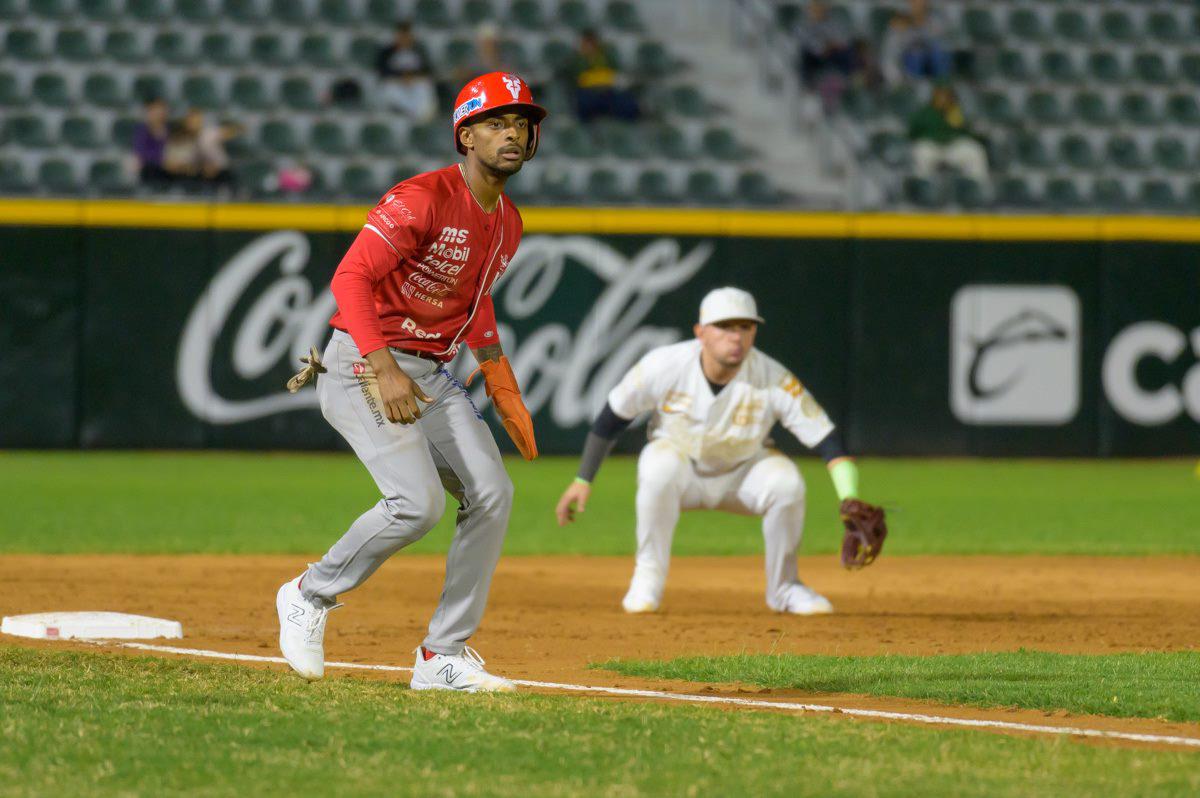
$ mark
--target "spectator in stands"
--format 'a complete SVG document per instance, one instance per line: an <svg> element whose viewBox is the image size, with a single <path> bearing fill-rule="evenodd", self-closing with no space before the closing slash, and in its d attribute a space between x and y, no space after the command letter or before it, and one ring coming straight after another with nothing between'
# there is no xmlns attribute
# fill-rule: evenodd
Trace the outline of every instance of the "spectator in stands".
<svg viewBox="0 0 1200 798"><path fill-rule="evenodd" d="M944 85L935 88L928 104L917 110L909 120L908 136L913 143L914 172L921 177L931 177L939 167L946 166L953 168L978 181L985 181L989 172L986 149L977 136L971 132L953 89Z"/></svg>
<svg viewBox="0 0 1200 798"><path fill-rule="evenodd" d="M628 87L622 84L619 63L614 52L603 43L595 30L588 29L581 33L578 50L574 55L569 69L574 87L577 114L581 122L587 123L597 118L606 116L632 122L640 117L640 111L636 97Z"/></svg>
<svg viewBox="0 0 1200 798"><path fill-rule="evenodd" d="M429 121L436 111L436 94L430 59L424 46L416 40L410 22L404 21L396 25L393 43L381 49L377 57L376 70L380 80L380 95L385 105L392 110L405 114L421 122Z"/></svg>
<svg viewBox="0 0 1200 798"><path fill-rule="evenodd" d="M241 134L240 126L229 124L211 124L207 122L202 111L197 108L191 108L184 119L184 125L194 143L193 155L196 179L203 184L216 187L233 185L233 175L230 169L230 161L225 144Z"/></svg>
<svg viewBox="0 0 1200 798"><path fill-rule="evenodd" d="M897 43L903 72L911 77L920 78L942 79L950 74L951 56L943 41L949 27L940 13L930 9L928 0L909 0L909 12L906 25L901 28L901 41Z"/></svg>
<svg viewBox="0 0 1200 798"><path fill-rule="evenodd" d="M144 103L143 120L134 130L132 148L137 164L139 179L142 183L154 188L166 188L174 179L164 166L164 155L169 134L168 118L169 110L166 101L160 98L150 98Z"/></svg>
<svg viewBox="0 0 1200 798"><path fill-rule="evenodd" d="M835 108L846 87L848 79L856 69L856 52L849 31L831 16L828 4L822 0L814 0L808 4L804 18L797 27L796 32L799 41L801 78L806 86L820 94L827 110Z"/></svg>

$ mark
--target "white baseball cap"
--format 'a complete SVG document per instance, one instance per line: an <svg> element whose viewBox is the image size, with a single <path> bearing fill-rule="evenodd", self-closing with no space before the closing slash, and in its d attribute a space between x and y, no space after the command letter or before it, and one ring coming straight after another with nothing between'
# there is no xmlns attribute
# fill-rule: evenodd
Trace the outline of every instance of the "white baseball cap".
<svg viewBox="0 0 1200 798"><path fill-rule="evenodd" d="M710 291L701 302L699 324L706 325L731 320L752 320L761 324L765 320L759 316L754 297L746 291L732 287L723 287Z"/></svg>

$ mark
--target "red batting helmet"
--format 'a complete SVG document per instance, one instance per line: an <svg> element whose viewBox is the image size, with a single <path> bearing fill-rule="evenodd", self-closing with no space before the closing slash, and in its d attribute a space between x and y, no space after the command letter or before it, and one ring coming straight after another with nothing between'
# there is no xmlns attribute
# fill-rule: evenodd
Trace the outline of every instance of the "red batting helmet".
<svg viewBox="0 0 1200 798"><path fill-rule="evenodd" d="M528 84L515 74L503 72L491 72L478 77L467 83L457 95L453 116L453 128L456 150L463 155L467 152L459 139L459 128L484 113L499 109L512 109L525 112L530 122L531 128L526 151L525 160L531 159L537 150L540 123L547 114L546 110L533 102L532 94Z"/></svg>

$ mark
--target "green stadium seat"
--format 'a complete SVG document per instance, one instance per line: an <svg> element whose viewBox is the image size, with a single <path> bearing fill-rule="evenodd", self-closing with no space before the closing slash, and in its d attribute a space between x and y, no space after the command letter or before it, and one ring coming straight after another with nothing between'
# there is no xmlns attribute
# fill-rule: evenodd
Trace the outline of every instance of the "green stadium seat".
<svg viewBox="0 0 1200 798"><path fill-rule="evenodd" d="M559 6L558 13L559 23L577 32L594 27L595 22L587 5L583 0L562 0Z"/></svg>
<svg viewBox="0 0 1200 798"><path fill-rule="evenodd" d="M78 0L78 7L83 16L94 21L114 21L122 17L123 11L123 5L122 0Z"/></svg>
<svg viewBox="0 0 1200 798"><path fill-rule="evenodd" d="M152 41L151 52L156 59L165 63L176 66L184 66L196 63L197 59L197 54L188 38L184 34L173 31L164 31L156 35Z"/></svg>
<svg viewBox="0 0 1200 798"><path fill-rule="evenodd" d="M120 82L113 75L105 73L97 73L86 76L83 85L83 97L90 104L106 108L120 108L129 104L130 98L122 89Z"/></svg>
<svg viewBox="0 0 1200 798"><path fill-rule="evenodd" d="M413 22L418 26L440 29L449 29L454 23L443 0L417 0L413 13Z"/></svg>
<svg viewBox="0 0 1200 798"><path fill-rule="evenodd" d="M1190 83L1196 85L1200 85L1200 53L1185 53L1180 56L1177 68L1179 76Z"/></svg>
<svg viewBox="0 0 1200 798"><path fill-rule="evenodd" d="M1185 36L1184 29L1174 14L1169 11L1161 10L1151 12L1148 16L1146 22L1146 30L1148 34L1158 41L1166 43L1173 43L1181 41Z"/></svg>
<svg viewBox="0 0 1200 798"><path fill-rule="evenodd" d="M1076 8L1061 9L1054 15L1053 24L1055 34L1064 39L1078 43L1089 43L1092 39L1092 33L1086 17Z"/></svg>
<svg viewBox="0 0 1200 798"><path fill-rule="evenodd" d="M528 31L540 31L546 27L546 22L541 4L538 0L514 0L509 8L508 16L516 28Z"/></svg>
<svg viewBox="0 0 1200 798"><path fill-rule="evenodd" d="M1010 36L1013 40L1028 42L1042 40L1046 35L1046 30L1041 18L1035 9L1027 8L1016 8L1010 12L1008 19L1008 28Z"/></svg>
<svg viewBox="0 0 1200 798"><path fill-rule="evenodd" d="M594 159L600 155L600 147L590 128L582 125L574 125L557 130L553 139L552 148L557 151L573 159L584 160Z"/></svg>
<svg viewBox="0 0 1200 798"><path fill-rule="evenodd" d="M168 20L172 14L170 0L125 0L125 14L137 22L144 23L156 23Z"/></svg>
<svg viewBox="0 0 1200 798"><path fill-rule="evenodd" d="M229 34L221 31L213 31L205 34L201 39L199 48L203 59L219 66L237 66L246 63L246 56L238 40Z"/></svg>
<svg viewBox="0 0 1200 798"><path fill-rule="evenodd" d="M1139 35L1137 28L1130 16L1124 10L1110 10L1102 14L1100 21L1100 29L1108 39L1122 43L1130 43L1135 41Z"/></svg>
<svg viewBox="0 0 1200 798"><path fill-rule="evenodd" d="M622 204L630 201L631 197L621 186L619 176L613 170L605 168L593 169L589 174L586 185L585 194L591 201L603 204Z"/></svg>
<svg viewBox="0 0 1200 798"><path fill-rule="evenodd" d="M490 0L466 0L463 4L460 16L463 21L474 26L486 21L492 21L495 17L495 10Z"/></svg>
<svg viewBox="0 0 1200 798"><path fill-rule="evenodd" d="M200 74L185 77L181 85L181 99L186 105L206 110L216 110L224 104L216 82L208 75Z"/></svg>
<svg viewBox="0 0 1200 798"><path fill-rule="evenodd" d="M943 181L937 181L915 176L907 176L902 183L902 193L905 201L920 208L932 209L944 207L948 199Z"/></svg>
<svg viewBox="0 0 1200 798"><path fill-rule="evenodd" d="M563 204L572 202L578 199L577 193L573 187L570 174L565 170L551 167L543 170L539 182L539 191L543 199L548 202Z"/></svg>
<svg viewBox="0 0 1200 798"><path fill-rule="evenodd" d="M646 169L638 175L635 188L635 201L659 204L671 204L679 201L678 193L672 189L668 177L663 171L656 169Z"/></svg>
<svg viewBox="0 0 1200 798"><path fill-rule="evenodd" d="M1093 126L1107 126L1113 124L1114 116L1104 95L1093 91L1086 91L1075 95L1072 105L1075 116L1084 123Z"/></svg>
<svg viewBox="0 0 1200 798"><path fill-rule="evenodd" d="M25 106L28 102L28 98L21 85L20 79L16 74L8 72L0 72L0 108L17 108Z"/></svg>
<svg viewBox="0 0 1200 798"><path fill-rule="evenodd" d="M1090 54L1087 61L1089 76L1098 83L1108 85L1119 84L1125 80L1125 70L1120 60L1116 54L1110 51L1097 51Z"/></svg>
<svg viewBox="0 0 1200 798"><path fill-rule="evenodd" d="M1114 178L1102 178L1095 181L1090 197L1090 203L1106 211L1120 211L1127 210L1129 206L1129 199L1128 194L1122 182Z"/></svg>
<svg viewBox="0 0 1200 798"><path fill-rule="evenodd" d="M75 10L74 3L70 0L28 0L28 11L37 17L53 20L65 19L73 15Z"/></svg>
<svg viewBox="0 0 1200 798"><path fill-rule="evenodd" d="M977 44L996 44L1003 38L1000 26L991 10L986 7L970 7L963 12L962 23L968 36ZM882 33L887 27L895 8L879 9L886 17L878 32Z"/></svg>
<svg viewBox="0 0 1200 798"><path fill-rule="evenodd" d="M1176 124L1191 127L1200 126L1200 105L1192 94L1180 93L1168 96L1165 107L1167 118Z"/></svg>
<svg viewBox="0 0 1200 798"><path fill-rule="evenodd" d="M758 206L776 206L782 203L783 197L782 193L775 188L764 173L757 171L747 171L739 175L736 183L735 190L737 199L746 204Z"/></svg>
<svg viewBox="0 0 1200 798"><path fill-rule="evenodd" d="M848 87L842 96L841 111L851 118L859 122L867 122L879 118L881 110L876 98L876 93L870 90ZM693 88L696 96L700 96L699 91ZM682 109L676 108L677 112L683 113ZM700 114L684 114L689 116Z"/></svg>
<svg viewBox="0 0 1200 798"><path fill-rule="evenodd" d="M649 77L663 77L676 70L679 66L660 43L653 41L644 41L636 48L636 65L637 71Z"/></svg>
<svg viewBox="0 0 1200 798"><path fill-rule="evenodd" d="M1138 79L1148 83L1159 85L1167 85L1173 82L1173 76L1170 72L1164 59L1159 53L1138 53L1133 60L1133 72Z"/></svg>
<svg viewBox="0 0 1200 798"><path fill-rule="evenodd" d="M1069 114L1055 93L1048 91L1034 91L1028 95L1025 105L1025 115L1040 125L1049 125L1054 126L1064 124L1070 120Z"/></svg>
<svg viewBox="0 0 1200 798"><path fill-rule="evenodd" d="M1001 179L997 193L997 203L1003 206L1016 209L1032 209L1040 206L1040 200L1033 192L1029 184L1024 178L1017 176L1011 176Z"/></svg>
<svg viewBox="0 0 1200 798"><path fill-rule="evenodd" d="M36 74L31 85L31 95L33 100L41 105L53 108L66 108L72 105L73 101L72 95L64 75L56 72Z"/></svg>
<svg viewBox="0 0 1200 798"><path fill-rule="evenodd" d="M15 143L22 147L30 149L45 149L54 146L55 142L45 118L39 115L18 114L8 116L5 128L4 139Z"/></svg>
<svg viewBox="0 0 1200 798"><path fill-rule="evenodd" d="M261 22L267 19L266 6L259 0L222 0L222 9L223 15L229 17L238 22L245 23Z"/></svg>
<svg viewBox="0 0 1200 798"><path fill-rule="evenodd" d="M868 147L872 155L891 168L898 169L905 165L909 159L910 146L907 138L893 131L880 131L869 136Z"/></svg>
<svg viewBox="0 0 1200 798"><path fill-rule="evenodd" d="M962 176L955 176L951 182L951 196L955 204L969 210L982 210L991 205L986 188L981 182Z"/></svg>
<svg viewBox="0 0 1200 798"><path fill-rule="evenodd" d="M305 77L288 77L281 82L279 91L280 97L284 105L293 110L307 111L316 110L320 105L319 98L313 84Z"/></svg>
<svg viewBox="0 0 1200 798"><path fill-rule="evenodd" d="M12 28L6 33L4 51L6 55L19 61L30 62L38 62L46 60L49 54L38 31L34 29L22 28Z"/></svg>
<svg viewBox="0 0 1200 798"><path fill-rule="evenodd" d="M706 131L703 135L701 145L705 155L724 161L738 161L745 160L750 154L737 140L733 132L726 128L713 128Z"/></svg>
<svg viewBox="0 0 1200 798"><path fill-rule="evenodd" d="M26 13L26 9L22 0L0 0L0 20L13 21L23 18Z"/></svg>
<svg viewBox="0 0 1200 798"><path fill-rule="evenodd" d="M1186 171L1191 165L1186 146L1182 140L1173 136L1164 136L1155 141L1152 150L1153 162L1161 168L1170 171Z"/></svg>
<svg viewBox="0 0 1200 798"><path fill-rule="evenodd" d="M150 57L149 49L143 39L136 31L124 29L109 30L104 40L103 50L106 57L119 63L127 65L135 65L147 62Z"/></svg>
<svg viewBox="0 0 1200 798"><path fill-rule="evenodd" d="M99 195L103 196L124 195L132 192L134 186L121 161L110 159L94 161L89 165L87 184L89 188Z"/></svg>
<svg viewBox="0 0 1200 798"><path fill-rule="evenodd" d="M470 39L460 38L453 38L448 40L443 50L441 61L442 65L451 68L463 67L469 64L475 56L475 45Z"/></svg>
<svg viewBox="0 0 1200 798"><path fill-rule="evenodd" d="M708 170L701 169L691 172L687 177L684 194L684 199L693 203L709 205L720 205L729 203L729 197L722 188L716 174Z"/></svg>
<svg viewBox="0 0 1200 798"><path fill-rule="evenodd" d="M674 88L669 91L669 106L677 113L685 117L700 118L710 112L711 108L697 87L691 84L686 84ZM854 92L860 96L867 92Z"/></svg>
<svg viewBox="0 0 1200 798"><path fill-rule="evenodd" d="M1129 136L1117 135L1109 139L1106 148L1107 155L1110 162L1125 170L1140 170L1145 168L1146 160L1141 148L1136 140Z"/></svg>
<svg viewBox="0 0 1200 798"><path fill-rule="evenodd" d="M1022 51L1018 50L1002 50L997 57L997 68L999 73L1004 79L1015 82L1024 82L1030 80L1032 76L1032 71Z"/></svg>
<svg viewBox="0 0 1200 798"><path fill-rule="evenodd" d="M1069 52L1060 50L1047 50L1042 53L1040 63L1041 71L1044 76L1057 83L1076 82L1081 79L1081 75L1074 59Z"/></svg>
<svg viewBox="0 0 1200 798"><path fill-rule="evenodd" d="M311 23L311 12L308 4L299 0L269 0L269 15L272 22L290 25L301 25Z"/></svg>
<svg viewBox="0 0 1200 798"><path fill-rule="evenodd" d="M294 59L284 39L277 35L268 33L255 35L251 40L250 47L250 60L254 63L270 66L286 66L293 63Z"/></svg>
<svg viewBox="0 0 1200 798"><path fill-rule="evenodd" d="M685 161L692 159L695 153L682 130L666 123L653 132L652 136L658 152L662 156L672 160Z"/></svg>
<svg viewBox="0 0 1200 798"><path fill-rule="evenodd" d="M905 120L915 112L921 105L921 99L913 85L900 85L892 89L885 100L889 111L898 118Z"/></svg>
<svg viewBox="0 0 1200 798"><path fill-rule="evenodd" d="M343 169L340 181L341 190L350 197L364 201L377 200L387 187L380 184L381 182L370 168L361 164L349 164Z"/></svg>
<svg viewBox="0 0 1200 798"><path fill-rule="evenodd" d="M1195 214L1200 213L1200 181L1190 183L1187 193L1187 202L1191 210Z"/></svg>
<svg viewBox="0 0 1200 798"><path fill-rule="evenodd" d="M100 148L105 143L100 135L95 122L91 117L83 116L69 116L64 119L60 127L59 138L64 144L75 149L84 150L92 150Z"/></svg>
<svg viewBox="0 0 1200 798"><path fill-rule="evenodd" d="M131 87L131 91L134 101L141 103L153 98L168 98L170 93L166 80L160 72L140 74L134 78Z"/></svg>
<svg viewBox="0 0 1200 798"><path fill-rule="evenodd" d="M1145 126L1152 126L1158 124L1160 120L1160 114L1152 98L1145 93L1137 92L1124 95L1120 98L1118 106L1118 113L1123 120L1134 125Z"/></svg>
<svg viewBox="0 0 1200 798"><path fill-rule="evenodd" d="M376 26L383 26L389 28L405 16L400 5L400 0L367 0L366 11L366 20Z"/></svg>
<svg viewBox="0 0 1200 798"><path fill-rule="evenodd" d="M92 63L98 55L85 30L78 28L62 28L57 31L54 42L54 52L56 56L64 60L75 63Z"/></svg>
<svg viewBox="0 0 1200 798"><path fill-rule="evenodd" d="M551 70L557 72L566 68L573 56L574 52L573 46L561 40L549 39L543 43L541 51L541 61Z"/></svg>
<svg viewBox="0 0 1200 798"><path fill-rule="evenodd" d="M272 162L255 160L238 164L234 169L239 185L249 191L252 197L259 198L265 198L273 196L277 193L277 185L275 178L277 170Z"/></svg>
<svg viewBox="0 0 1200 798"><path fill-rule="evenodd" d="M111 144L121 149L129 149L132 145L135 131L141 123L141 120L135 117L118 117L111 123L109 139Z"/></svg>
<svg viewBox="0 0 1200 798"><path fill-rule="evenodd" d="M321 121L314 124L309 134L310 146L318 152L331 155L343 155L349 153L351 148L343 128L336 123L328 121Z"/></svg>
<svg viewBox="0 0 1200 798"><path fill-rule="evenodd" d="M1044 203L1049 210L1072 210L1077 209L1085 205L1084 197L1078 185L1073 179L1064 177L1056 177L1047 181L1044 193Z"/></svg>
<svg viewBox="0 0 1200 798"><path fill-rule="evenodd" d="M320 67L332 67L341 63L341 59L335 48L333 39L323 34L317 33L306 35L301 41L299 47L299 62L305 65Z"/></svg>
<svg viewBox="0 0 1200 798"><path fill-rule="evenodd" d="M380 122L370 122L363 125L359 132L359 144L360 148L370 154L384 156L394 156L398 149L397 137L391 125Z"/></svg>
<svg viewBox="0 0 1200 798"><path fill-rule="evenodd" d="M1077 134L1069 134L1060 140L1058 148L1058 156L1061 161L1076 169L1086 170L1095 168L1100 164L1092 143L1087 137Z"/></svg>
<svg viewBox="0 0 1200 798"><path fill-rule="evenodd" d="M1139 205L1144 208L1157 211L1173 211L1178 209L1181 204L1172 184L1164 180L1158 179L1151 179L1142 182L1139 192Z"/></svg>
<svg viewBox="0 0 1200 798"><path fill-rule="evenodd" d="M604 138L607 151L618 158L628 161L640 161L651 157L651 148L644 131L638 126L625 123L609 125L605 130Z"/></svg>
<svg viewBox="0 0 1200 798"><path fill-rule="evenodd" d="M525 47L519 40L502 40L499 45L500 55L502 62L521 72L529 71L537 66L530 59Z"/></svg>
<svg viewBox="0 0 1200 798"><path fill-rule="evenodd" d="M424 170L410 163L401 163L394 168L389 176L385 179L385 183L377 196L382 195L383 190L412 177L420 173Z"/></svg>
<svg viewBox="0 0 1200 798"><path fill-rule="evenodd" d="M201 23L213 22L217 18L217 11L216 0L175 0L175 14L188 22Z"/></svg>
<svg viewBox="0 0 1200 798"><path fill-rule="evenodd" d="M412 144L420 154L430 157L445 157L450 154L453 143L452 138L448 135L444 126L438 123L428 123L413 127L410 132L410 140Z"/></svg>
<svg viewBox="0 0 1200 798"><path fill-rule="evenodd" d="M31 193L34 187L27 177L25 165L20 158L0 158L0 194L9 195L19 195Z"/></svg>
<svg viewBox="0 0 1200 798"><path fill-rule="evenodd" d="M42 161L37 171L37 180L38 188L43 192L55 195L72 195L77 193L80 188L79 181L72 163L64 159L53 158Z"/></svg>
<svg viewBox="0 0 1200 798"><path fill-rule="evenodd" d="M610 0L606 6L606 21L608 26L616 30L629 33L640 33L645 29L635 4L626 0Z"/></svg>
<svg viewBox="0 0 1200 798"><path fill-rule="evenodd" d="M273 152L283 154L293 154L298 152L302 149L300 141L296 131L291 124L284 120L270 120L262 124L258 133L258 142L266 149Z"/></svg>
<svg viewBox="0 0 1200 798"><path fill-rule="evenodd" d="M328 24L338 27L352 26L360 21L358 6L351 0L320 0L318 11L319 18Z"/></svg>
<svg viewBox="0 0 1200 798"><path fill-rule="evenodd" d="M1050 165L1050 159L1044 141L1036 133L1022 133L1016 137L1013 143L1015 154L1020 163L1030 168L1045 168Z"/></svg>
<svg viewBox="0 0 1200 798"><path fill-rule="evenodd" d="M356 37L350 42L346 55L349 62L365 70L374 70L377 55L381 46L377 37L364 35Z"/></svg>
<svg viewBox="0 0 1200 798"><path fill-rule="evenodd" d="M267 110L275 104L275 100L263 82L257 75L245 74L235 77L230 86L230 101L242 109L253 111Z"/></svg>
<svg viewBox="0 0 1200 798"><path fill-rule="evenodd" d="M1004 91L986 91L980 97L980 108L985 118L993 124L1008 126L1014 125L1017 121L1017 114L1009 97Z"/></svg>

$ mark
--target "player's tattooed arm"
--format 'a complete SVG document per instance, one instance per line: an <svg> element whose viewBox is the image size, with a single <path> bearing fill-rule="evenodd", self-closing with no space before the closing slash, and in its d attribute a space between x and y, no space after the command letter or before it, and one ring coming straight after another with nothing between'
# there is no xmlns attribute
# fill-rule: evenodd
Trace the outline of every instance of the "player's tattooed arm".
<svg viewBox="0 0 1200 798"><path fill-rule="evenodd" d="M481 363L488 360L494 361L498 362L503 355L502 346L498 343L474 348L471 350L477 361Z"/></svg>

